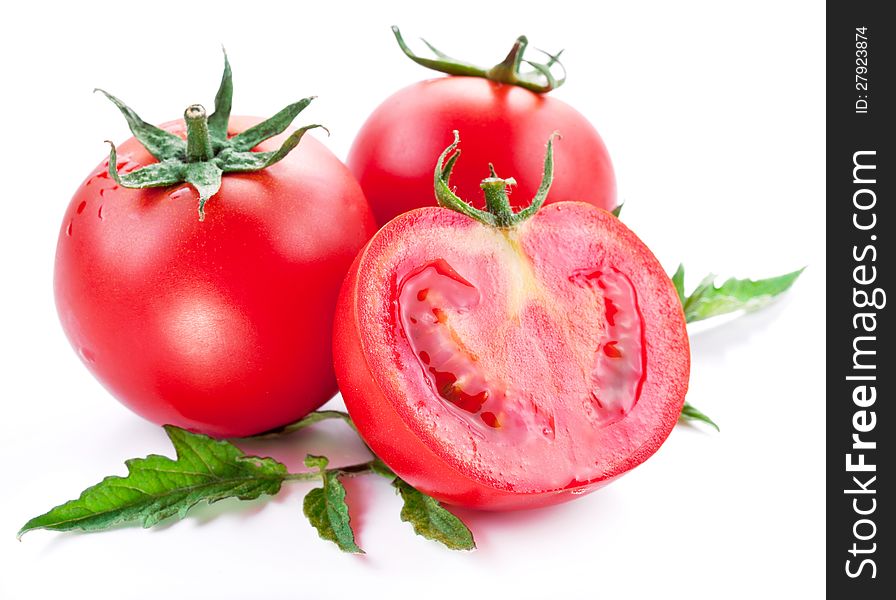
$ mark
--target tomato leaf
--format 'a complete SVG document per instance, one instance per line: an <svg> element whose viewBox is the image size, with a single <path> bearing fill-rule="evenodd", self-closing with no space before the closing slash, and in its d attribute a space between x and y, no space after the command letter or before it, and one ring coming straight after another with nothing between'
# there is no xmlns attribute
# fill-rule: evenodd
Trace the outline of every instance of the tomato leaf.
<svg viewBox="0 0 896 600"><path fill-rule="evenodd" d="M98 531L125 522L140 521L144 527L150 527L169 517L183 518L190 508L202 501L210 503L233 497L245 500L276 494L287 475L286 467L273 459L248 456L232 444L168 425L165 429L176 451L176 459L155 455L126 461L128 472L127 477L111 476L84 491L79 498L58 506L26 523L19 532L18 536L35 529Z"/></svg>
<svg viewBox="0 0 896 600"><path fill-rule="evenodd" d="M710 425L718 431L720 431L719 427L715 422L702 412L686 402L685 402L679 419L686 421L701 421Z"/></svg>
<svg viewBox="0 0 896 600"><path fill-rule="evenodd" d="M776 297L788 290L803 271L802 269L776 277L758 280L728 278L719 288L714 285L716 275L710 274L702 280L690 295L686 295L684 282L685 272L684 265L680 264L671 279L682 304L686 321L690 323L713 317L738 311L751 311L760 309L772 302ZM680 417L684 421L703 421L719 431L718 425L709 417L688 403L684 403Z"/></svg>
<svg viewBox="0 0 896 600"><path fill-rule="evenodd" d="M672 279L682 301L685 317L688 323L738 311L753 311L765 307L781 294L788 290L803 271L802 269L776 277L758 280L729 278L719 288L714 285L715 275L710 275L703 279L689 296L684 295L684 268L680 265Z"/></svg>
<svg viewBox="0 0 896 600"><path fill-rule="evenodd" d="M431 497L420 492L399 478L395 477L392 483L400 495L404 503L401 512L401 520L411 524L416 534L431 540L437 541L454 550L471 550L476 548L475 543L471 532L460 519L440 505L438 501Z"/></svg>
<svg viewBox="0 0 896 600"><path fill-rule="evenodd" d="M679 299L683 307L686 301L686 297L684 289L684 265L680 263L676 271L672 276L671 279L678 295Z"/></svg>
<svg viewBox="0 0 896 600"><path fill-rule="evenodd" d="M624 206L624 202L619 204L616 207L609 212L618 218L619 218L623 207Z"/></svg>
<svg viewBox="0 0 896 600"><path fill-rule="evenodd" d="M324 487L312 489L305 497L303 503L303 512L317 531L321 538L336 543L339 548L345 552L363 554L364 552L355 542L353 531L351 527L348 505L345 501L346 491L339 479L339 471L326 471L328 459L322 456L308 455L305 460L306 466L319 469Z"/></svg>

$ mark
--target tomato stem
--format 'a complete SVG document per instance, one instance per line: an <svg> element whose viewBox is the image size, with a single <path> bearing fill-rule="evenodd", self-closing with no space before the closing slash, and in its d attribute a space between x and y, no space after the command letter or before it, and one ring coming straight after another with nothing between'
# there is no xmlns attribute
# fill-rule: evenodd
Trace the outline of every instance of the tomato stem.
<svg viewBox="0 0 896 600"><path fill-rule="evenodd" d="M525 49L528 45L528 40L526 36L519 36L516 40L513 46L504 60L487 71L486 76L489 79L497 82L514 84L518 78L519 71Z"/></svg>
<svg viewBox="0 0 896 600"><path fill-rule="evenodd" d="M425 40L421 41L435 54L436 58L427 58L416 55L405 42L397 26L393 26L392 30L398 44L407 57L420 65L449 75L479 77L500 83L518 86L538 94L546 93L562 85L566 80L566 72L559 58L562 51L552 54L538 50L549 58L544 64L523 58L528 45L528 39L524 36L518 37L505 59L491 68L483 68L451 57L440 51ZM556 64L562 72L558 78L551 70ZM532 69L524 72L520 68L524 62Z"/></svg>
<svg viewBox="0 0 896 600"><path fill-rule="evenodd" d="M199 104L192 104L184 111L184 117L187 128L187 137L186 158L187 162L198 162L207 161L214 157L208 123L207 114L205 108Z"/></svg>
<svg viewBox="0 0 896 600"><path fill-rule="evenodd" d="M485 179L481 182L480 187L484 190L486 205L488 212L494 215L497 227L508 227L514 224L514 214L510 205L508 194L508 187L516 183L513 178L503 179L496 176L492 167L493 176Z"/></svg>
<svg viewBox="0 0 896 600"><path fill-rule="evenodd" d="M382 474L379 468L380 459L374 459L367 462L315 471L311 471L296 473L289 473L284 476L284 481L307 481L316 480L322 478L325 472L335 473L341 476L352 476L370 473Z"/></svg>
<svg viewBox="0 0 896 600"><path fill-rule="evenodd" d="M123 187L136 189L172 186L184 182L193 186L199 194L199 221L204 219L206 202L219 191L223 174L252 172L262 170L283 159L297 146L305 132L314 128L324 128L318 124L302 127L290 134L276 151L252 151L262 142L286 131L296 117L314 98L309 97L290 104L272 117L232 137L227 136L233 93L232 73L226 52L224 56L225 67L215 101L215 111L208 117L204 106L197 104L189 106L184 113L187 130L186 141L179 135L146 123L126 103L98 88L119 110L126 120L134 136L158 162L124 173L118 173L115 148L110 141L109 173L113 180Z"/></svg>
<svg viewBox="0 0 896 600"><path fill-rule="evenodd" d="M528 206L515 213L511 207L508 196L508 187L517 184L513 178L498 178L493 165L489 165L491 176L483 180L480 185L485 194L486 210L477 209L456 195L450 188L449 180L452 169L461 152L457 147L460 141L459 132L455 129L453 142L441 154L436 165L434 175L435 196L438 204L474 219L486 225L499 228L513 228L534 215L544 203L553 180L553 139L559 135L554 132L548 140L541 183L535 196Z"/></svg>

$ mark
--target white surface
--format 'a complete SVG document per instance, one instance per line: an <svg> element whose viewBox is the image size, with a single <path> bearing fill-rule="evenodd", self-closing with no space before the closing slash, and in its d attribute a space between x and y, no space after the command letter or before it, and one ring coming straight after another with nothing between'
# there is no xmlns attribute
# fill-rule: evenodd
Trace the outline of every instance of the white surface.
<svg viewBox="0 0 896 600"><path fill-rule="evenodd" d="M824 291L824 14L817 2L756 2L743 9L722 3L614 3L454 2L429 10L421 3L254 3L72 3L55 10L29 3L6 6L1 27L4 205L0 228L3 407L0 431L3 468L0 520L0 598L169 597L258 598L548 597L697 598L819 597L823 591ZM586 113L604 137L616 164L627 221L670 269L685 261L691 286L708 271L741 276L767 276L810 265L788 298L767 312L694 334L690 401L718 420L722 434L680 425L655 457L605 490L556 508L512 514L463 514L480 544L475 553L454 553L418 537L398 519L399 501L382 481L359 477L348 485L362 557L344 555L317 536L300 512L304 484L293 484L272 501L224 502L154 531L128 528L92 535L33 532L17 543L14 534L27 519L76 494L105 475L124 473L123 459L170 450L162 431L132 415L105 392L79 363L56 319L51 286L55 242L62 213L77 184L105 154L104 139L122 140L129 134L118 112L91 89L100 85L129 102L150 123L176 118L191 101L211 104L221 69L220 43L226 45L235 71L235 113L268 115L299 96L320 96L302 118L328 124L334 134L325 142L344 159L355 129L389 92L430 75L400 55L387 27L399 23L410 40L421 34L448 53L486 63L498 60L520 32L545 49L564 47L570 82L554 94ZM262 449L295 465L306 449L327 449L326 434L345 432L336 424ZM188 12L205 26L191 33Z"/></svg>

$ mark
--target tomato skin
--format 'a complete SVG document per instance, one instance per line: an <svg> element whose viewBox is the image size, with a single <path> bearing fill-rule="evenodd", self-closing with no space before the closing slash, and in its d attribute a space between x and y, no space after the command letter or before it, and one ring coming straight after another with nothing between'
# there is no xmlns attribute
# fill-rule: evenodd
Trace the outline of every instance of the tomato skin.
<svg viewBox="0 0 896 600"><path fill-rule="evenodd" d="M562 502L602 487L647 459L659 448L676 423L686 394L690 360L684 317L673 286L650 251L612 215L579 202L548 205L522 227L518 246L526 250L537 273L562 273L576 261L551 248L567 242L572 249L583 240L598 249L594 254L628 272L642 302L640 310L645 328L644 349L648 367L638 401L622 420L606 428L604 438L575 439L528 446L528 440L491 453L501 464L479 464L490 437L481 437L471 453L465 454L467 428L455 426L457 410L445 410L435 393L416 372L414 352L389 320L408 268L447 254L462 276L478 281L485 304L498 306L496 319L483 316L477 325L482 336L495 336L501 326L518 320L504 317L499 296L493 292L503 282L520 280L513 270L501 267L501 256L488 251L482 255L462 249L480 246L483 225L444 208L422 208L397 217L377 233L353 263L340 294L334 333L334 356L337 378L347 407L363 438L378 456L412 486L446 503L488 510L531 508ZM578 442L593 451L598 463L588 478L544 485L543 470L558 462L552 453L567 452ZM563 364L554 372L533 375L528 368L510 370L529 383L549 380L557 374L572 372ZM463 342L479 350L498 343L500 354L503 342L483 341L461 336ZM579 414L574 401L564 398L567 425ZM502 478L501 474L517 468L523 479ZM563 277L554 282L561 288L569 284ZM483 369L499 372L483 359ZM561 242L567 233L572 240Z"/></svg>
<svg viewBox="0 0 896 600"><path fill-rule="evenodd" d="M459 130L465 141L462 160L457 163L452 174L452 182L457 194L480 208L485 204L479 182L488 175L488 163L493 163L499 176L518 179L510 200L515 209L527 205L535 194L540 182L542 150L546 141L555 130L562 136L555 144L555 178L547 202L582 201L610 211L616 204L615 176L607 150L599 134L583 115L561 100L518 87L475 77L450 76L419 82L397 92L387 99L372 113L357 135L350 151L347 164L361 185L380 226L401 213L423 206L434 206L433 175L435 160L452 139L452 130Z"/></svg>
<svg viewBox="0 0 896 600"><path fill-rule="evenodd" d="M207 204L205 222L198 221L198 194L188 185L140 190L119 187L107 176L107 162L100 164L75 193L64 216L57 248L54 283L57 308L66 335L86 366L114 396L139 415L159 424L171 424L222 438L259 433L301 418L337 393L331 358L332 317L339 286L354 256L376 229L373 217L361 191L346 167L315 139L306 135L298 147L280 162L260 172L225 175L219 192ZM133 137L118 147L119 167L123 171L156 162ZM231 118L231 136L260 121L252 117ZM276 150L286 134L262 142L259 150ZM182 136L185 127L181 120L161 126Z"/></svg>

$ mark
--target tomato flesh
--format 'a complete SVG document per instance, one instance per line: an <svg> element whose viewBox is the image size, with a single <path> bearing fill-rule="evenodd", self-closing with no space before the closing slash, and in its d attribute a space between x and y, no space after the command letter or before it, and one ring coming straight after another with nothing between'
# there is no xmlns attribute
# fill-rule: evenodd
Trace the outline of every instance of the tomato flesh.
<svg viewBox="0 0 896 600"><path fill-rule="evenodd" d="M367 443L396 473L423 491L449 503L486 508L517 508L558 502L597 487L639 464L656 450L676 423L687 387L689 351L681 307L671 283L650 251L611 214L582 203L559 203L544 207L536 216L513 229L494 229L446 209L425 207L394 219L373 238L352 267L340 296L334 343L337 376L348 408Z"/></svg>

